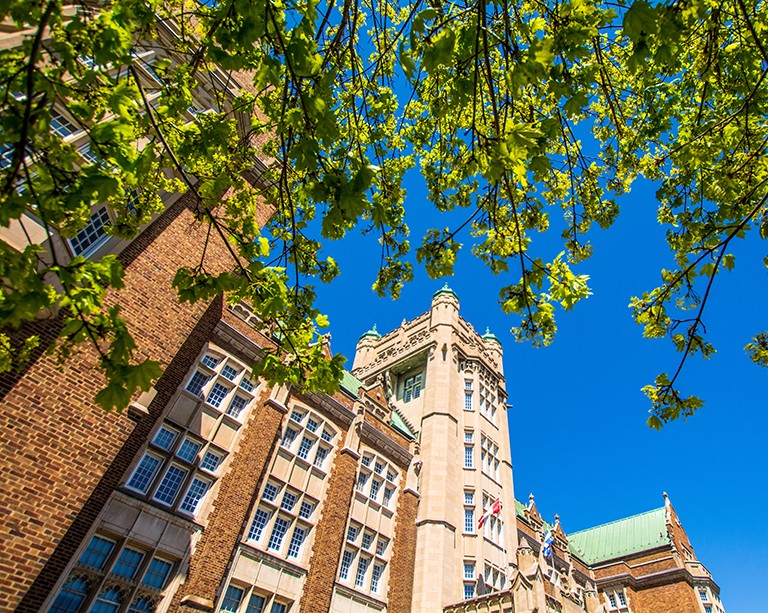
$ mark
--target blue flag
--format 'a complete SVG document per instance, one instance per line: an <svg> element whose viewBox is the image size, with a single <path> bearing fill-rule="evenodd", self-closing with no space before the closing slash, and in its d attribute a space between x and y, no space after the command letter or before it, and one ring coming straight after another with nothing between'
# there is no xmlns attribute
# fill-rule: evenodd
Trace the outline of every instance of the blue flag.
<svg viewBox="0 0 768 613"><path fill-rule="evenodd" d="M544 541L543 552L545 557L552 557L552 545L554 541L554 538L550 530L547 531L544 537Z"/></svg>

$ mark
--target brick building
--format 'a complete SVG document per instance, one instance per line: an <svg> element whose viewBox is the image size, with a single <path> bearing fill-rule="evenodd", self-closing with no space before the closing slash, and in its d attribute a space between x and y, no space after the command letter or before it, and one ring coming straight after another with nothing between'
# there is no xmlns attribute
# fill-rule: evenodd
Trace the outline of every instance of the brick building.
<svg viewBox="0 0 768 613"><path fill-rule="evenodd" d="M567 536L557 520L551 525L542 519L532 498L524 505L515 501L501 345L492 333L480 334L459 315L459 298L447 287L435 293L428 311L383 336L373 329L360 338L353 367L335 395L312 394L251 379L249 367L272 341L257 330L247 304L229 304L221 297L193 304L179 303L170 284L178 267L194 264L208 229L197 219L193 195L167 195L166 208L133 242L110 237L104 229L114 214L105 203L95 203L88 225L75 238L48 237L32 215L0 231L0 238L17 249L34 239L60 258L118 253L126 271L124 288L109 294L109 304L118 303L144 355L163 362L164 375L121 416L105 413L92 402L101 385L95 351L84 347L62 366L41 347L22 371L0 374L0 610L71 612L221 611L244 613L387 613L540 612L722 613L718 587L698 560L668 499L663 508ZM89 159L87 135L65 111L54 109L52 129ZM207 239L209 273L232 266L227 247L214 236ZM141 56L147 89L155 78L150 64L161 45ZM33 327L50 344L60 322L55 319ZM212 105L211 94L201 87L190 114ZM3 46L14 46L25 33L3 32ZM232 94L246 85L227 75L225 81Z"/></svg>

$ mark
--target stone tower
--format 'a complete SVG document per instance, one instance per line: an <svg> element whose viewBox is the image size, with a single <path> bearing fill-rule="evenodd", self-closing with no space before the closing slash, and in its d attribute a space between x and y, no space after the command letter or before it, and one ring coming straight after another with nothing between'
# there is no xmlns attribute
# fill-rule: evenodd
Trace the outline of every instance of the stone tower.
<svg viewBox="0 0 768 613"><path fill-rule="evenodd" d="M460 316L458 296L447 285L434 294L429 311L381 337L373 328L358 341L353 373L365 383L384 382L389 402L418 432L421 466L419 477L420 504L417 519L413 612L438 612L446 605L481 594L506 589L517 547L513 485L501 345L496 337L488 332L482 336ZM489 514L479 529L478 522L485 513L491 511L496 498L501 502L501 512Z"/></svg>

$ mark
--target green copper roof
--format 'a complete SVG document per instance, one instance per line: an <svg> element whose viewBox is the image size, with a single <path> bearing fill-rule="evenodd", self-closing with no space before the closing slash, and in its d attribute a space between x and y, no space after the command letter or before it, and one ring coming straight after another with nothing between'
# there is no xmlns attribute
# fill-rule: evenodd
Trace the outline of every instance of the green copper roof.
<svg viewBox="0 0 768 613"><path fill-rule="evenodd" d="M366 332L361 336L359 340L361 340L364 338L381 338L381 334L379 333L378 332L376 328L376 324L374 324L371 329Z"/></svg>
<svg viewBox="0 0 768 613"><path fill-rule="evenodd" d="M444 286L441 289L434 293L433 298L433 299L440 295L444 294L448 294L454 296L458 301L458 297L456 293L449 287L447 281Z"/></svg>
<svg viewBox="0 0 768 613"><path fill-rule="evenodd" d="M393 410L392 413L392 421L391 425L411 439L415 439L416 435L410 428L402 417L397 411Z"/></svg>
<svg viewBox="0 0 768 613"><path fill-rule="evenodd" d="M495 334L491 333L489 327L487 327L485 334L483 334L481 338L484 340L492 340L497 342L500 343L499 339L498 338Z"/></svg>
<svg viewBox="0 0 768 613"><path fill-rule="evenodd" d="M353 397L358 398L358 394L359 388L364 384L348 371L344 369L340 387L350 393ZM392 411L392 416L390 425L411 439L415 439L416 435L397 411Z"/></svg>
<svg viewBox="0 0 768 613"><path fill-rule="evenodd" d="M344 369L340 385L342 388L350 393L356 398L358 394L358 391L362 384L362 382L354 377L351 373Z"/></svg>
<svg viewBox="0 0 768 613"><path fill-rule="evenodd" d="M667 533L665 511L664 507L574 533L567 535L571 551L588 564L592 564L649 549L669 544L670 540Z"/></svg>

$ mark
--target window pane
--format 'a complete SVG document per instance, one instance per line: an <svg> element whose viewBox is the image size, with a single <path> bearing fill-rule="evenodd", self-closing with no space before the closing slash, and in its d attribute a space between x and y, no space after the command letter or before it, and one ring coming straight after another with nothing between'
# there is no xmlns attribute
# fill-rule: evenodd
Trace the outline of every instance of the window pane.
<svg viewBox="0 0 768 613"><path fill-rule="evenodd" d="M293 429L289 427L286 429L282 439L282 447L290 448L294 441L297 435L297 431Z"/></svg>
<svg viewBox="0 0 768 613"><path fill-rule="evenodd" d="M266 602L264 597L257 595L251 595L245 613L263 613L265 602Z"/></svg>
<svg viewBox="0 0 768 613"><path fill-rule="evenodd" d="M220 359L212 355L208 354L200 361L205 365L213 369L217 366L220 361Z"/></svg>
<svg viewBox="0 0 768 613"><path fill-rule="evenodd" d="M287 609L285 604L275 602L275 603L272 604L270 613L285 613Z"/></svg>
<svg viewBox="0 0 768 613"><path fill-rule="evenodd" d="M289 492L285 492L282 499L280 507L288 511L292 511L296 501L297 497L296 495Z"/></svg>
<svg viewBox="0 0 768 613"><path fill-rule="evenodd" d="M348 579L350 568L355 555L351 551L345 550L343 556L339 575L341 580L345 580Z"/></svg>
<svg viewBox="0 0 768 613"><path fill-rule="evenodd" d="M238 395L235 395L226 411L226 414L238 419L245 408L250 401Z"/></svg>
<svg viewBox="0 0 768 613"><path fill-rule="evenodd" d="M167 451L171 448L178 433L164 426L158 430L158 431L153 439L153 444Z"/></svg>
<svg viewBox="0 0 768 613"><path fill-rule="evenodd" d="M129 487L145 494L161 462L160 459L145 453L127 484L128 488Z"/></svg>
<svg viewBox="0 0 768 613"><path fill-rule="evenodd" d="M269 520L270 514L261 509L258 509L254 517L248 536L248 540L260 541L263 533L263 530Z"/></svg>
<svg viewBox="0 0 768 613"><path fill-rule="evenodd" d="M262 497L265 500L270 501L274 501L279 491L279 487L271 483L266 483Z"/></svg>
<svg viewBox="0 0 768 613"><path fill-rule="evenodd" d="M363 587L365 580L365 575L368 567L369 559L360 556L358 563L356 575L355 580L355 587Z"/></svg>
<svg viewBox="0 0 768 613"><path fill-rule="evenodd" d="M199 397L203 394L201 394L203 386L208 382L209 376L205 374L200 371L196 371L192 377L187 385L186 390Z"/></svg>
<svg viewBox="0 0 768 613"><path fill-rule="evenodd" d="M142 581L143 584L160 590L164 588L172 567L171 563L154 557L151 561Z"/></svg>
<svg viewBox="0 0 768 613"><path fill-rule="evenodd" d="M192 463L194 462L202 445L187 438L183 442L175 454L182 459Z"/></svg>
<svg viewBox="0 0 768 613"><path fill-rule="evenodd" d="M235 613L237 610L243 597L244 591L241 589L234 586L228 586L226 593L221 605L221 611L224 612Z"/></svg>
<svg viewBox="0 0 768 613"><path fill-rule="evenodd" d="M313 445L314 441L305 437L303 437L297 454L299 458L306 460Z"/></svg>
<svg viewBox="0 0 768 613"><path fill-rule="evenodd" d="M169 505L173 503L179 491L188 471L179 468L175 466L170 466L163 478L155 493L154 499Z"/></svg>
<svg viewBox="0 0 768 613"><path fill-rule="evenodd" d="M206 481L196 478L194 478L180 506L180 510L193 514L196 513L198 505L206 493L210 484Z"/></svg>
<svg viewBox="0 0 768 613"><path fill-rule="evenodd" d="M209 450L205 453L200 465L202 469L206 470L212 473L216 471L220 462L221 462L222 456Z"/></svg>
<svg viewBox="0 0 768 613"><path fill-rule="evenodd" d="M313 464L318 468L322 468L326 458L329 454L329 450L325 447L319 446L317 450Z"/></svg>
<svg viewBox="0 0 768 613"><path fill-rule="evenodd" d="M62 588L55 600L49 612L50 613L76 613L88 595L88 586L85 580L81 578L75 578L69 580Z"/></svg>
<svg viewBox="0 0 768 613"><path fill-rule="evenodd" d="M217 382L212 388L206 400L208 404L216 408L219 408L227 394L229 393L230 389L224 386Z"/></svg>
<svg viewBox="0 0 768 613"><path fill-rule="evenodd" d="M81 556L79 562L82 564L95 568L102 569L105 562L108 556L114 548L114 543L98 536L94 536Z"/></svg>
<svg viewBox="0 0 768 613"><path fill-rule="evenodd" d="M154 610L154 605L151 599L144 597L146 598L140 598L135 600L128 609L128 613L152 613Z"/></svg>
<svg viewBox="0 0 768 613"><path fill-rule="evenodd" d="M298 558L304 539L306 535L306 530L298 527L294 529L288 551L288 557Z"/></svg>
<svg viewBox="0 0 768 613"><path fill-rule="evenodd" d="M306 519L310 519L314 508L314 504L302 500L299 513L299 517Z"/></svg>
<svg viewBox="0 0 768 613"><path fill-rule="evenodd" d="M136 576L137 570L144 557L144 553L126 547L126 548L122 550L116 563L112 570L112 573L125 578L132 579Z"/></svg>
<svg viewBox="0 0 768 613"><path fill-rule="evenodd" d="M231 381L233 381L240 372L229 365L227 365L222 369L221 373L224 377Z"/></svg>
<svg viewBox="0 0 768 613"><path fill-rule="evenodd" d="M69 240L74 254L79 255L83 254L91 248L105 240L107 236L105 228L110 222L109 215L105 206L99 209L92 214L89 221L86 226L77 233L75 237Z"/></svg>
<svg viewBox="0 0 768 613"><path fill-rule="evenodd" d="M288 521L282 518L277 518L274 525L268 544L267 548L273 550L279 550L284 536L287 530L289 523Z"/></svg>

